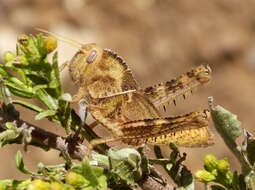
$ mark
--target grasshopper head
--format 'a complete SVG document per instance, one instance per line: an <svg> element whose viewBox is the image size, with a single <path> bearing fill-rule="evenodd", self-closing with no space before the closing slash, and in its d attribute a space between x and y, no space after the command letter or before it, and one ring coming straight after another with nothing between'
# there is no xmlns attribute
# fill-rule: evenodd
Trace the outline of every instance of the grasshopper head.
<svg viewBox="0 0 255 190"><path fill-rule="evenodd" d="M100 47L93 43L89 44L82 45L82 46L80 49L74 56L70 62L69 69L72 79L75 83L77 82L84 83L86 78L88 80L91 75L96 68L97 63L101 61L103 51Z"/></svg>
<svg viewBox="0 0 255 190"><path fill-rule="evenodd" d="M198 81L203 84L204 83L206 83L210 81L211 77L211 71L212 71L210 67L208 66L202 66L202 65L198 67L194 70L194 74Z"/></svg>

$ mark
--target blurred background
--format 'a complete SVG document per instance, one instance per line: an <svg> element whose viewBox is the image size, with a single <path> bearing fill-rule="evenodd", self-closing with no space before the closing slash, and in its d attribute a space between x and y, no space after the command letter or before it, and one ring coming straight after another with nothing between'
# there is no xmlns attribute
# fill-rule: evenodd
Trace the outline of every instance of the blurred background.
<svg viewBox="0 0 255 190"><path fill-rule="evenodd" d="M107 0L94 1L90 0L42 0L0 0L0 54L8 50L14 51L17 37L20 33L37 34L35 27L39 27L71 38L82 43L89 43L94 42L106 48L111 48L124 58L129 65L141 87L145 87L174 78L201 64L209 64L213 71L212 81L207 85L199 89L185 100L177 100L177 106L169 105L166 112L161 111L164 116L182 114L208 107L207 102L208 96L213 96L216 104L220 104L237 115L244 128L255 134L255 100L255 19L254 15L255 7L255 0L242 1L236 0L219 0L209 1L199 0L195 1L177 0L131 0L127 1ZM211 122L210 129L214 133L215 145L208 148L180 149L188 154L186 164L193 173L203 167L203 157L208 153L213 153L218 158L228 157L232 167L231 170L240 170L238 162L219 137ZM14 156L21 146L11 145L0 149L0 179L14 177L20 179L25 178L15 167ZM56 151L45 152L29 146L28 152L24 153L25 163L29 169L35 170L39 160L45 164L54 164L62 162ZM35 113L25 112L23 108L17 107L21 112L21 117L30 122L59 134L64 134L60 127L46 121L34 121ZM59 43L59 62L62 63L71 59L77 49L69 44ZM66 92L74 94L77 88L70 80L66 70L62 76ZM165 157L169 154L169 149L163 146ZM102 134L105 129L98 127L97 131ZM198 190L202 188L197 182Z"/></svg>

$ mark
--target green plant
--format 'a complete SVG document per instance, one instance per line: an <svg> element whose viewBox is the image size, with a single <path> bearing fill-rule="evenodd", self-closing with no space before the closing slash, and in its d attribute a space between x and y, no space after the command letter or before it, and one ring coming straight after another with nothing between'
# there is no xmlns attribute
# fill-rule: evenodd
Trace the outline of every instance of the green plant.
<svg viewBox="0 0 255 190"><path fill-rule="evenodd" d="M163 176L153 167L157 165L162 166L177 188L191 190L195 189L193 175L183 163L188 155L182 154L172 142L169 146L171 152L168 158L164 158L159 147L154 145L155 159L150 159L144 154L143 147L134 148L128 147L119 150L110 148L105 145L99 145L95 147L90 160L86 155L87 149L82 143L83 139L90 141L98 137L84 121L86 108L80 104L80 111L83 115L79 115L70 107L71 95L63 91L59 73L57 52L54 52L57 45L56 39L51 37L45 37L41 35L35 36L20 35L17 43L16 54L7 51L3 57L5 63L0 65L0 95L1 99L0 116L0 148L10 144L23 144L25 151L28 145L37 147L45 150L56 149L65 160L63 164L49 166L39 163L37 171L31 171L26 168L21 153L17 152L15 159L16 166L20 172L28 175L27 179L21 180L9 179L0 181L0 190L39 190L43 189L54 190L62 189L66 190L113 189L132 189L139 187L146 190L169 189L175 188L168 184ZM255 141L252 135L245 130L246 138L241 149L237 146L235 140L241 133L240 125L235 116L218 105L215 109L211 104L212 117L218 131L222 136L227 145L231 149L242 165L242 174L232 173L227 159L218 160L212 155L207 155L204 159L204 170L198 171L195 175L196 179L204 183L207 189L231 189L235 190L254 189L254 167L255 155L253 151L255 147ZM46 118L50 121L56 123L65 129L67 137L63 137L40 128L21 119L15 107L16 103L36 113L35 120ZM48 60L48 55L53 53L52 60ZM29 100L35 100L40 106L36 105ZM218 184L210 186L211 182ZM81 162L75 163L75 159Z"/></svg>

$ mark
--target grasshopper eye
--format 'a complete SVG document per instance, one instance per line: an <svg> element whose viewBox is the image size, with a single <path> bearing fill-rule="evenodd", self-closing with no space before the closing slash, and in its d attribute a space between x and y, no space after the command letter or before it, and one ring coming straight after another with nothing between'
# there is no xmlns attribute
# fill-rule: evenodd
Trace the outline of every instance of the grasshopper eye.
<svg viewBox="0 0 255 190"><path fill-rule="evenodd" d="M96 49L93 49L89 54L86 59L86 62L89 64L93 63L96 59L98 55L98 53Z"/></svg>

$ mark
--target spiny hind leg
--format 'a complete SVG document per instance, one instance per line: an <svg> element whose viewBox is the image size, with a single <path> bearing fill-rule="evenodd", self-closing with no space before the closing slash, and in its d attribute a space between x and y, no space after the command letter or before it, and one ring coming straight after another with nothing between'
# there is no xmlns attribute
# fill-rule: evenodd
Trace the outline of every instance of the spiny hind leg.
<svg viewBox="0 0 255 190"><path fill-rule="evenodd" d="M209 82L211 78L211 68L208 66L199 66L194 69L176 78L166 82L161 83L157 85L148 87L142 90L144 94L156 107L161 105L165 103L173 101L174 104L176 104L176 98L182 95L185 100L187 93L191 92L197 88L198 87L204 84Z"/></svg>
<svg viewBox="0 0 255 190"><path fill-rule="evenodd" d="M208 110L202 110L200 111L192 112L188 114L180 116L161 118L147 119L136 121L132 121L124 123L120 126L123 133L123 137L121 140L125 143L132 145L137 145L145 143L152 144L168 144L171 142L176 143L177 145L189 147L200 146L208 146L212 144L212 138L210 133L207 128L210 118L210 114Z"/></svg>

